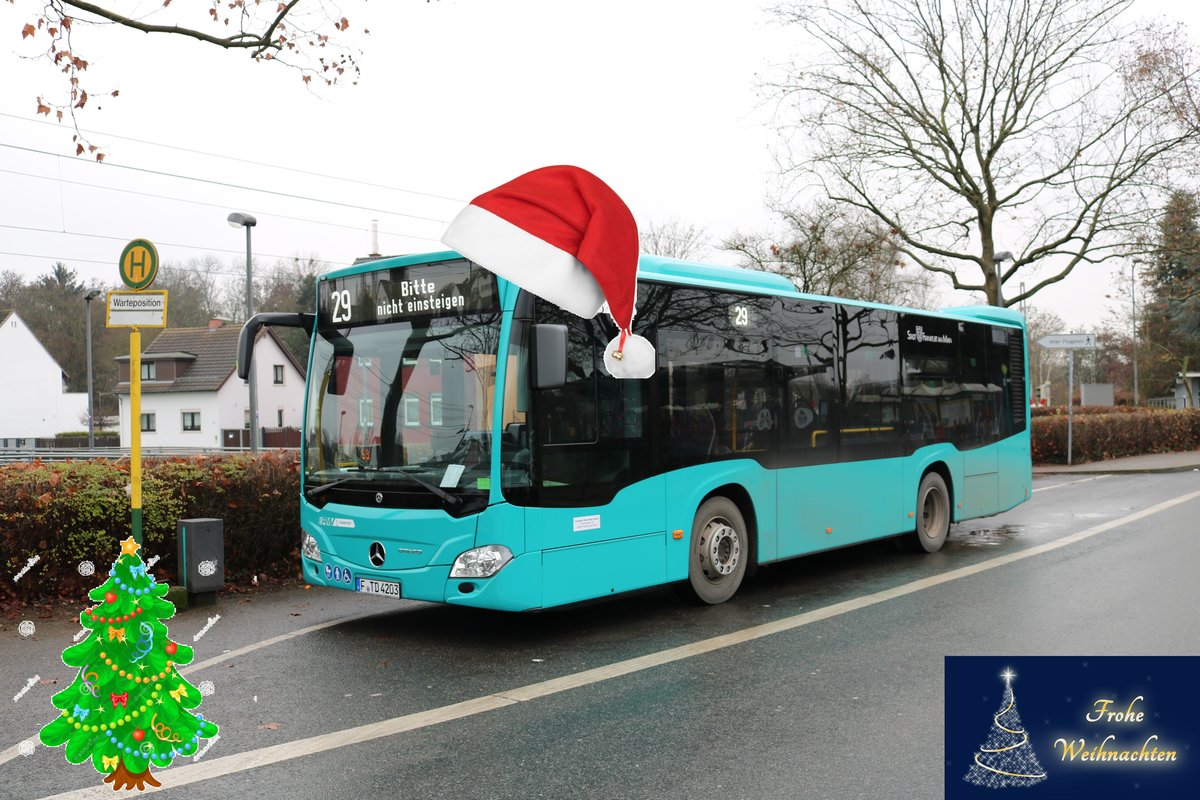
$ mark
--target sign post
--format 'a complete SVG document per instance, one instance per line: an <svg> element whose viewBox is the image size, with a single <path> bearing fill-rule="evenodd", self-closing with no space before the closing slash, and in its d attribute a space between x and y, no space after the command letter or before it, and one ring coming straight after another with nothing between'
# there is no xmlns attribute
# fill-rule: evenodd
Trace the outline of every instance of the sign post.
<svg viewBox="0 0 1200 800"><path fill-rule="evenodd" d="M1095 349L1095 336L1091 334L1051 334L1038 340L1039 345L1054 349L1067 349L1069 353L1068 386L1068 441L1067 466L1071 466L1073 458L1073 372L1075 356L1075 351L1081 349Z"/></svg>
<svg viewBox="0 0 1200 800"><path fill-rule="evenodd" d="M130 327L130 468L131 535L138 544L143 543L142 526L142 501L141 420L141 327L166 328L167 312L167 291L146 291L157 276L159 261L157 251L152 243L144 239L134 239L123 249L119 262L121 280L131 291L110 291L107 298L106 327Z"/></svg>

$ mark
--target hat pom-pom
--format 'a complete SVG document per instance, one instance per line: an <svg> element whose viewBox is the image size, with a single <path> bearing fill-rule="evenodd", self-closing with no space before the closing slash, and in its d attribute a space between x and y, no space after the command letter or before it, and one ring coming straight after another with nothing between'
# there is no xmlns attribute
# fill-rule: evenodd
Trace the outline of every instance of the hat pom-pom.
<svg viewBox="0 0 1200 800"><path fill-rule="evenodd" d="M607 345L604 354L604 365L609 374L618 379L642 379L651 377L656 370L657 358L654 348L646 338L635 334L627 333L614 339Z"/></svg>

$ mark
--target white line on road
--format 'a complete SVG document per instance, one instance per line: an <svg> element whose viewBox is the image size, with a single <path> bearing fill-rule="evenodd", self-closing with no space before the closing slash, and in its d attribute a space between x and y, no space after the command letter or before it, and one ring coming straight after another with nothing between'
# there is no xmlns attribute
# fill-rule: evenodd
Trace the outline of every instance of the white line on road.
<svg viewBox="0 0 1200 800"><path fill-rule="evenodd" d="M372 612L362 613L325 622L303 628L263 640L178 669L179 675L185 675L249 653L253 651L303 635L334 626L343 624L382 613L392 613L388 612ZM0 766L19 756L19 743L0 752ZM28 740L37 742L38 736L35 732Z"/></svg>
<svg viewBox="0 0 1200 800"><path fill-rule="evenodd" d="M1090 481L1103 479L1111 476L1108 474L1104 474L1095 476L1043 487L1032 489L1033 493L1060 488Z"/></svg>
<svg viewBox="0 0 1200 800"><path fill-rule="evenodd" d="M555 694L794 629L1063 548L1125 524L1129 524L1200 497L1199 490L1163 502L1134 513L1043 544L882 591L771 622L596 668L457 703L361 726L173 768L154 774L162 781L162 789L146 789L146 794L202 781L447 722ZM111 788L101 785L54 795L41 800L98 800L112 797Z"/></svg>

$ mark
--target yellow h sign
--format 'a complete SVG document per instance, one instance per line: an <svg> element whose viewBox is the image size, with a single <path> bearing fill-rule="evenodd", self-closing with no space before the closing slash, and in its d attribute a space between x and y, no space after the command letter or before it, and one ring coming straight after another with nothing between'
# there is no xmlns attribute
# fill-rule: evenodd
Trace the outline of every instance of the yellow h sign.
<svg viewBox="0 0 1200 800"><path fill-rule="evenodd" d="M126 246L121 255L119 264L122 281L131 289L140 290L148 288L156 278L159 262L157 251L152 243L144 239L135 239Z"/></svg>

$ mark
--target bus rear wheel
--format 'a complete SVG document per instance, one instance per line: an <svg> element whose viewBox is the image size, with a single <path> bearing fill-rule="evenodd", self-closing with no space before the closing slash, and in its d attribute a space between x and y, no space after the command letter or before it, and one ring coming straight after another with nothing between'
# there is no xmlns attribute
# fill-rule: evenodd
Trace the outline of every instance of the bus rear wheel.
<svg viewBox="0 0 1200 800"><path fill-rule="evenodd" d="M945 542L949 532L951 519L950 498L948 489L942 476L935 472L930 472L922 479L917 493L916 528L911 537L914 551L931 553L939 550Z"/></svg>
<svg viewBox="0 0 1200 800"><path fill-rule="evenodd" d="M689 565L689 584L696 599L705 604L720 604L731 598L739 589L746 572L747 563L751 556L746 524L736 504L724 497L715 497L704 502L697 511L692 530Z"/></svg>

